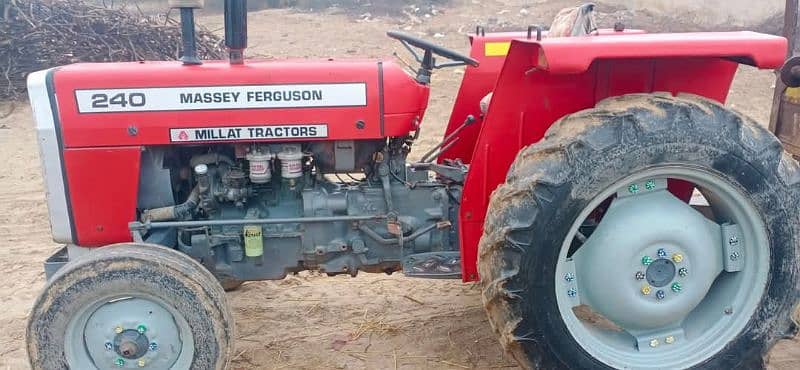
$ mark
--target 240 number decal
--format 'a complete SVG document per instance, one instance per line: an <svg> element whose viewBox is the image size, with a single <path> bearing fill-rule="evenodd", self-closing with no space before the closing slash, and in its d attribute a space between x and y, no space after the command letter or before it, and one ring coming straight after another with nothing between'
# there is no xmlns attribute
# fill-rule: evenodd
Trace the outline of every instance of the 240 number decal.
<svg viewBox="0 0 800 370"><path fill-rule="evenodd" d="M113 106L126 107L130 106L133 107L142 107L146 105L146 98L144 93L120 93L112 95L99 93L92 95L92 108L99 108L97 109L109 108Z"/></svg>

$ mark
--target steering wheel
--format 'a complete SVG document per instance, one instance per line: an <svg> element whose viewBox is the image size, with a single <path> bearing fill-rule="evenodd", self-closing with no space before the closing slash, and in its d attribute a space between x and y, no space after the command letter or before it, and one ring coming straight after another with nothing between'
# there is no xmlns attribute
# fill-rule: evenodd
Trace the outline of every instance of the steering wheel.
<svg viewBox="0 0 800 370"><path fill-rule="evenodd" d="M394 31L388 31L387 35L392 38L399 40L414 56L417 61L421 63L424 70L430 71L436 69L455 66L468 65L475 67L479 66L480 62L468 56L433 43L402 32ZM436 64L433 55L435 54L454 61L452 62L440 64ZM412 46L422 50L424 53L422 57L412 48Z"/></svg>

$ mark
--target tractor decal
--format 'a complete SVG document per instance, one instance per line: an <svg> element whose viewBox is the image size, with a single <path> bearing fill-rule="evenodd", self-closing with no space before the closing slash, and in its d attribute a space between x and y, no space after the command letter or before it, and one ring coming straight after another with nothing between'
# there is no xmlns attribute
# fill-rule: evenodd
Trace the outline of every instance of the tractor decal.
<svg viewBox="0 0 800 370"><path fill-rule="evenodd" d="M76 90L75 94L79 113L149 112L242 109L345 107L358 107L367 105L367 83L353 83L231 86L193 87L170 87L127 89L96 89Z"/></svg>
<svg viewBox="0 0 800 370"><path fill-rule="evenodd" d="M226 127L202 128L182 128L170 130L170 141L175 142L214 141L249 140L258 140L308 138L327 138L328 126L324 124L314 124L312 125L294 125L260 126Z"/></svg>

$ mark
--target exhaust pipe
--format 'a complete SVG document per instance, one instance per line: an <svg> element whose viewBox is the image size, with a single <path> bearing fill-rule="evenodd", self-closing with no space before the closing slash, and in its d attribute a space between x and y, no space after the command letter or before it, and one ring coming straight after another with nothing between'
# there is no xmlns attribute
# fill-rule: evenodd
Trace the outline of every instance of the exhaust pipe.
<svg viewBox="0 0 800 370"><path fill-rule="evenodd" d="M224 6L225 28L225 44L229 52L229 58L230 64L238 65L244 63L244 51L247 46L247 0L225 0Z"/></svg>
<svg viewBox="0 0 800 370"><path fill-rule="evenodd" d="M180 59L184 65L197 65L202 64L197 55L195 31L194 9L202 9L204 6L204 0L170 0L169 3L170 8L180 10L181 26L181 34L183 50L183 54Z"/></svg>

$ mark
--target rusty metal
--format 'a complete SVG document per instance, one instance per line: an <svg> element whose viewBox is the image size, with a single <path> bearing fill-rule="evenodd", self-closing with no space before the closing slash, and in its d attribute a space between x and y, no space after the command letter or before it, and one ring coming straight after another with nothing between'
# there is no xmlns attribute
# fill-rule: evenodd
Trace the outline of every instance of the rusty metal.
<svg viewBox="0 0 800 370"><path fill-rule="evenodd" d="M800 69L797 64L791 61L800 55L800 28L797 23L800 19L800 0L786 0L783 34L788 40L788 47L787 63L777 75L769 128L783 143L786 150L796 157L800 157L800 98L800 91L795 87L787 86L787 82L793 85L792 80L800 81Z"/></svg>

